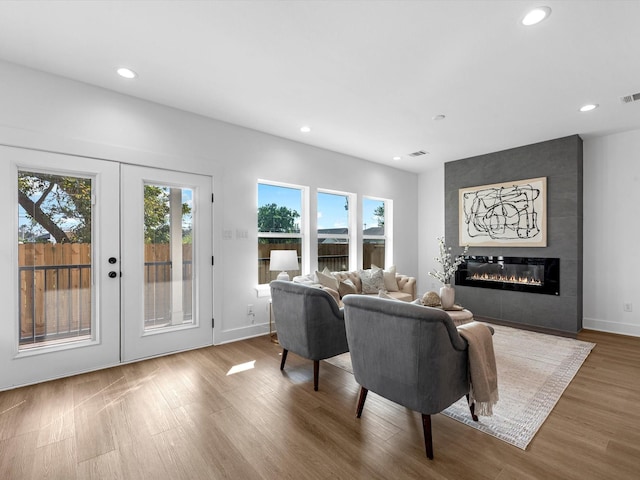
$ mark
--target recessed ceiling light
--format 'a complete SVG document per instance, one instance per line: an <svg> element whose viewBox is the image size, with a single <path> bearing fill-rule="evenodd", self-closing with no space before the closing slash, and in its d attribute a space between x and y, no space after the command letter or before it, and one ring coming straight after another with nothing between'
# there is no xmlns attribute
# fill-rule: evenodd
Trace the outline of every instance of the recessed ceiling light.
<svg viewBox="0 0 640 480"><path fill-rule="evenodd" d="M526 26L531 26L539 23L548 17L551 13L551 9L546 6L541 6L543 7L538 7L528 12L522 20L522 24Z"/></svg>
<svg viewBox="0 0 640 480"><path fill-rule="evenodd" d="M394 156L393 159L394 161L398 161L402 159L401 158L400 156Z"/></svg>
<svg viewBox="0 0 640 480"><path fill-rule="evenodd" d="M587 104L583 106L580 109L581 112L586 112L591 111L595 109L600 105L597 104Z"/></svg>
<svg viewBox="0 0 640 480"><path fill-rule="evenodd" d="M117 72L121 77L125 78L130 79L136 78L137 76L136 72L128 68L124 67L117 68Z"/></svg>
<svg viewBox="0 0 640 480"><path fill-rule="evenodd" d="M303 133L307 133L311 132L311 128L308 126L302 126L300 129L301 132Z"/></svg>

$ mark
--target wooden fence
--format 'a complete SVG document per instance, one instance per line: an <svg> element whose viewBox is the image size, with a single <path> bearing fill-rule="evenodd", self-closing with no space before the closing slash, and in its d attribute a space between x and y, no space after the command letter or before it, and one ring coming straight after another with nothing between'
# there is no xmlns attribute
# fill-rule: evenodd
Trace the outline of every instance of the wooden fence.
<svg viewBox="0 0 640 480"><path fill-rule="evenodd" d="M20 295L19 304L20 340L21 345L91 334L92 292L91 244L72 243L68 244L34 243L36 244L18 244L19 275L18 282ZM145 248L145 278L144 293L145 327L162 326L169 322L171 310L171 275L170 246L166 244L147 244ZM319 244L318 265L320 271L326 267L332 271L347 270L349 265L348 244ZM192 245L184 244L183 249L183 308L186 320L191 318L193 293L192 288ZM275 278L279 272L269 272L269 252L274 249L297 249L299 257L302 249L299 244L268 244L258 245L259 267L259 283L267 283ZM374 244L364 243L363 264L367 266L373 263L384 268L384 244ZM298 270L289 272L292 276L301 274Z"/></svg>
<svg viewBox="0 0 640 480"><path fill-rule="evenodd" d="M318 244L318 270L322 271L325 267L332 271L343 271L349 269L349 251L348 244L332 243ZM258 245L258 250L259 284L265 284L276 278L279 272L269 270L270 264L270 250L281 249L285 250L292 249L297 249L299 260L301 255L301 246L298 244L289 244L267 243ZM368 269L371 263L384 268L385 248L384 243L364 243L363 248L363 263ZM301 270L287 272L292 276L300 275Z"/></svg>
<svg viewBox="0 0 640 480"><path fill-rule="evenodd" d="M91 244L63 244L38 243L34 244L18 244L19 273L18 277L19 301L20 344L25 345L45 341L91 334L92 289ZM171 273L170 248L168 244L145 245L145 327L168 323L171 306ZM192 306L192 245L184 244L183 249L183 304L186 318L190 318Z"/></svg>

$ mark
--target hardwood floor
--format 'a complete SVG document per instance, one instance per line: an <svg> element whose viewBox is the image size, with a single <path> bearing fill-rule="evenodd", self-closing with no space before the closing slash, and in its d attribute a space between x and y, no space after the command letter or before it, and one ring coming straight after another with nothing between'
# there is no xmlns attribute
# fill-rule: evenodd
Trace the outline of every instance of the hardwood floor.
<svg viewBox="0 0 640 480"><path fill-rule="evenodd" d="M435 458L432 462L425 457L420 416L370 393L362 419L355 419L358 387L351 374L321 361L319 392L313 392L313 363L290 353L284 373L279 370L281 349L265 337L177 354L0 393L0 479L7 479L243 479L406 479L635 479L640 477L640 410L636 408L640 394L640 338L585 331L577 338L598 343L525 452L439 414L432 417ZM249 362L253 368L229 375L231 367Z"/></svg>

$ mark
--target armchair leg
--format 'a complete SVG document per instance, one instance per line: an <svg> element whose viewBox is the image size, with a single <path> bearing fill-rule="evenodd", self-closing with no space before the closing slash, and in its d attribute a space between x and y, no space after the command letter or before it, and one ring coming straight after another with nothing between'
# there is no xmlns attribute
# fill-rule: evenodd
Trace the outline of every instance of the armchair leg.
<svg viewBox="0 0 640 480"><path fill-rule="evenodd" d="M473 403L469 404L469 394L466 395L467 401L467 402L469 405L471 415L473 420L477 422L478 421L478 417L479 416L475 415L475 403Z"/></svg>
<svg viewBox="0 0 640 480"><path fill-rule="evenodd" d="M314 391L318 391L319 371L319 360L314 360L313 364L314 370Z"/></svg>
<svg viewBox="0 0 640 480"><path fill-rule="evenodd" d="M283 370L284 368L288 352L288 350L283 348L282 357L281 361L280 370Z"/></svg>
<svg viewBox="0 0 640 480"><path fill-rule="evenodd" d="M369 390L361 386L359 397L357 408L356 417L360 418L362 413L365 401L367 396L368 391Z"/></svg>
<svg viewBox="0 0 640 480"><path fill-rule="evenodd" d="M432 460L433 458L432 430L431 425L431 416L426 414L422 414L423 429L425 442L426 454L427 457Z"/></svg>

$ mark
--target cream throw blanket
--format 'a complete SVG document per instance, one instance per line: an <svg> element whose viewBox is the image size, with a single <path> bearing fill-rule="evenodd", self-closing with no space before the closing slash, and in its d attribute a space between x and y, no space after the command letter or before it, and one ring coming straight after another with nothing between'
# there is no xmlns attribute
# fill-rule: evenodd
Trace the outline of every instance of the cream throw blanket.
<svg viewBox="0 0 640 480"><path fill-rule="evenodd" d="M491 332L487 326L481 323L474 321L457 327L459 333L469 344L469 369L470 385L469 404L475 403L475 415L489 416L493 414L492 408L499 399L498 392L497 372Z"/></svg>

